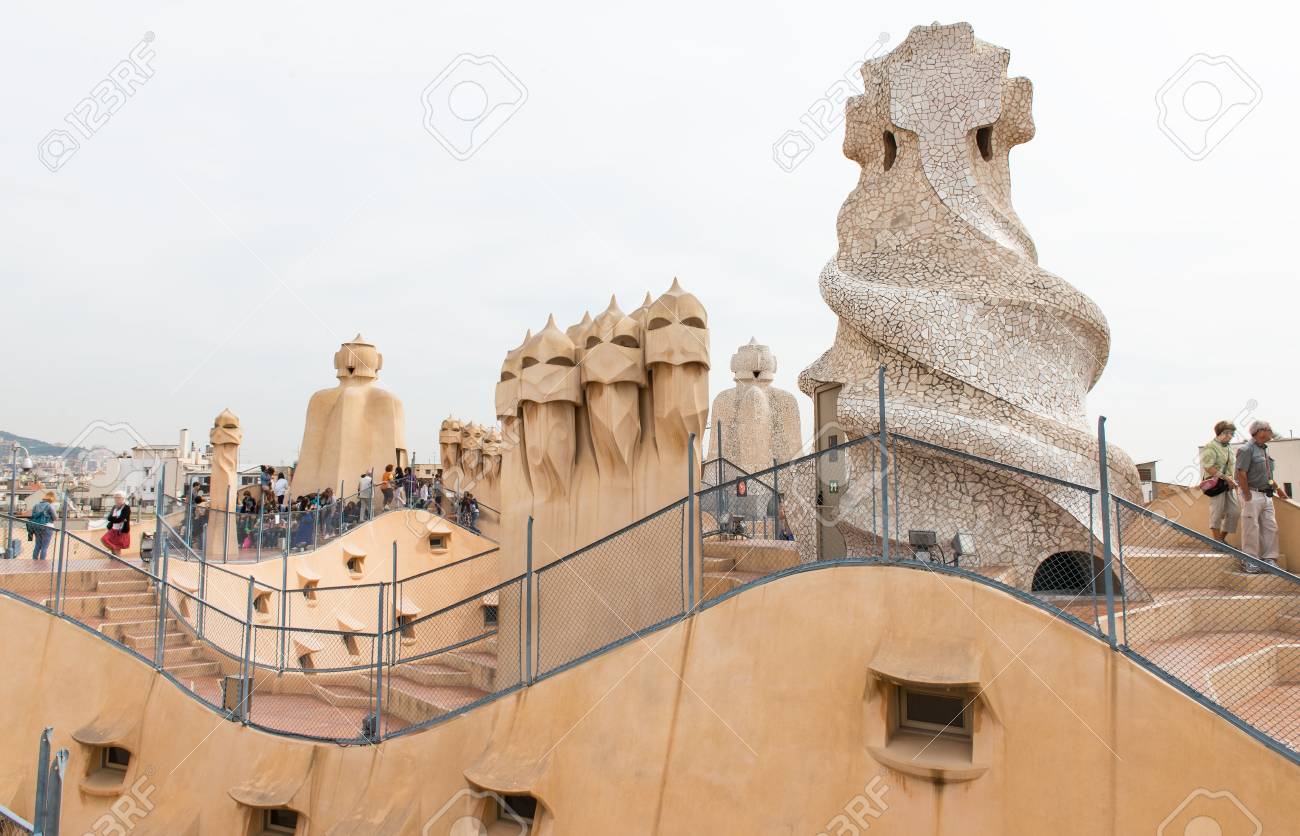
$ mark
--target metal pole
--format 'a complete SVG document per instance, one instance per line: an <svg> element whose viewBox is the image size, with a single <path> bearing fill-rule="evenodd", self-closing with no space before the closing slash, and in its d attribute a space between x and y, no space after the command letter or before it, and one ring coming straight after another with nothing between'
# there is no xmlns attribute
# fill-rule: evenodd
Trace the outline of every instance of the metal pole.
<svg viewBox="0 0 1300 836"><path fill-rule="evenodd" d="M398 550L397 541L392 542L392 572L391 576L392 590L392 601L394 624L395 628L402 601L402 597L398 579ZM395 629L392 639L389 660L389 665L393 664L397 660L398 636Z"/></svg>
<svg viewBox="0 0 1300 836"><path fill-rule="evenodd" d="M223 516L223 533L222 556L222 564L228 563L229 528L230 518L232 514L230 508L230 491L228 487L225 506L222 512Z"/></svg>
<svg viewBox="0 0 1300 836"><path fill-rule="evenodd" d="M257 541L256 545L257 553L256 559L260 564L262 557L262 544L264 533L264 510L266 502L266 496L264 491L261 496L261 500L258 505L258 520Z"/></svg>
<svg viewBox="0 0 1300 836"><path fill-rule="evenodd" d="M55 755L50 767L49 785L45 799L44 824L44 833L48 836L59 836L61 815L61 799L68 758L68 749L60 749Z"/></svg>
<svg viewBox="0 0 1300 836"><path fill-rule="evenodd" d="M280 639L278 643L278 670L283 673L285 664L287 637L287 630L289 626L291 615L291 608L288 597L287 574L288 560L282 560L282 576L280 610Z"/></svg>
<svg viewBox="0 0 1300 836"><path fill-rule="evenodd" d="M48 777L49 771L52 727L46 727L40 737L38 756L37 781L33 819L33 836L42 836L45 832L45 821L46 799L48 788Z"/></svg>
<svg viewBox="0 0 1300 836"><path fill-rule="evenodd" d="M377 743L382 737L382 725L383 703L382 694L384 629L384 612L385 588L383 584L379 585L377 624L375 647L375 720L372 732L373 737L371 742Z"/></svg>
<svg viewBox="0 0 1300 836"><path fill-rule="evenodd" d="M293 513L292 510L292 491L290 486L286 491L286 496L285 509L286 517L284 555L287 558L290 552L290 546L292 534Z"/></svg>
<svg viewBox="0 0 1300 836"><path fill-rule="evenodd" d="M186 517L184 531L184 535L188 545L194 547L193 530L193 516L192 511L193 503L194 481L192 477L187 484L186 513Z"/></svg>
<svg viewBox="0 0 1300 836"><path fill-rule="evenodd" d="M251 698L252 685L251 680L255 668L252 662L253 635L254 625L254 581L251 574L248 578L246 603L245 642L243 665L243 673L240 691L241 700L240 705L240 718L242 723L247 725L249 718L249 702Z"/></svg>
<svg viewBox="0 0 1300 836"><path fill-rule="evenodd" d="M13 520L16 504L16 488L18 468L17 460L19 445L15 442L12 447L7 529L4 545L4 555L5 559L11 559L15 556L12 549L13 537Z"/></svg>
<svg viewBox="0 0 1300 836"><path fill-rule="evenodd" d="M780 507L781 497L779 489L779 461L774 457L773 464L773 482L774 504L774 515L773 524L775 539L779 540L783 539L783 533L781 529L780 518Z"/></svg>
<svg viewBox="0 0 1300 836"><path fill-rule="evenodd" d="M63 498L60 517L60 542L56 557L56 579L55 584L56 612L62 613L65 578L65 570L68 506L69 500L65 482L63 490Z"/></svg>
<svg viewBox="0 0 1300 836"><path fill-rule="evenodd" d="M337 536L342 536L344 531L345 523L343 512L345 505L344 500L345 496L344 492L345 482L341 479L339 492L335 504L335 510L332 516L336 520L337 530Z"/></svg>
<svg viewBox="0 0 1300 836"><path fill-rule="evenodd" d="M687 555L688 595L689 612L695 608L695 542L696 528L695 505L696 500L694 488L695 471L694 450L696 436L693 431L689 436L688 444L687 493L687 505L688 523L686 527L686 533L688 538Z"/></svg>
<svg viewBox="0 0 1300 836"><path fill-rule="evenodd" d="M158 615L156 624L155 661L156 668L161 671L164 667L165 639L168 599L167 571L165 542L157 541L155 559L161 561L160 575L157 586Z"/></svg>
<svg viewBox="0 0 1300 836"><path fill-rule="evenodd" d="M1104 583L1107 605L1108 640L1112 650L1117 650L1117 642L1112 571L1113 558L1111 536L1111 518L1107 446L1105 430L1106 416L1099 416L1098 423L1100 489L1100 500L1102 504L1103 562L1105 575Z"/></svg>
<svg viewBox="0 0 1300 836"><path fill-rule="evenodd" d="M887 447L887 435L885 365L880 365L878 372L879 449L881 466L882 559L886 561L890 560L889 505L889 459Z"/></svg>
<svg viewBox="0 0 1300 836"><path fill-rule="evenodd" d="M533 680L532 666L533 622L534 575L533 564L533 532L534 518L530 515L527 521L526 576L526 617L525 666L525 684L531 684Z"/></svg>
<svg viewBox="0 0 1300 836"><path fill-rule="evenodd" d="M163 462L160 466L157 494L158 500L155 504L156 518L155 522L154 553L152 558L154 562L154 575L161 571L159 562L161 559L163 535L163 525L161 509L161 498L164 487L164 480L167 466Z"/></svg>

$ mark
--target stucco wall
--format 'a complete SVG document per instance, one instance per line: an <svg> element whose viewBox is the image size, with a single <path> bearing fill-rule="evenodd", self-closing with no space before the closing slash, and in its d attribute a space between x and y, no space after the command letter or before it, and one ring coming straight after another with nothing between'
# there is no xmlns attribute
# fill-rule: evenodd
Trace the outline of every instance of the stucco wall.
<svg viewBox="0 0 1300 836"><path fill-rule="evenodd" d="M747 591L699 615L423 733L371 747L342 748L280 739L221 720L144 666L80 629L9 599L0 599L1 701L8 721L0 726L0 801L30 814L36 739L43 725L55 726L55 743L73 751L63 824L68 833L88 830L113 800L85 795L75 789L89 750L69 737L86 725L113 726L136 755L128 784L148 768L156 807L132 833L241 833L247 812L229 794L277 799L309 815L304 833L413 834L471 779L484 788L534 793L547 810L534 834L670 833L789 834L851 832L828 827L878 774L888 808L869 822L872 834L1152 833L1190 795L1227 817L1227 789L1271 832L1283 832L1300 819L1299 768L1077 629L998 591L955 577L895 567L834 567L798 574ZM975 728L986 745L987 771L972 781L942 784L884 767L867 749L883 723L868 667L899 666L900 660L928 677L966 670L981 681L983 712Z"/></svg>

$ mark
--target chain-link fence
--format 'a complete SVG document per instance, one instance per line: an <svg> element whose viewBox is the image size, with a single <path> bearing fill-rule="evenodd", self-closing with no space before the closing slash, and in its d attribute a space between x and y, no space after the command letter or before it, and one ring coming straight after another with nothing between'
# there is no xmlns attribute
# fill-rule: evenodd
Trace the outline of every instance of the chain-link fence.
<svg viewBox="0 0 1300 836"><path fill-rule="evenodd" d="M12 527L13 542L8 546L14 556L0 562L4 564L4 574L0 576L0 587L14 595L47 610L53 609L57 591L60 539L58 527L33 522L18 516L0 512L0 537Z"/></svg>
<svg viewBox="0 0 1300 836"><path fill-rule="evenodd" d="M524 682L527 630L525 622L526 575L487 588L430 614L417 614L411 601L398 597L394 603L392 628L386 634L385 658L389 664L382 669L385 734L424 727L446 715L462 711L497 694L512 690Z"/></svg>
<svg viewBox="0 0 1300 836"><path fill-rule="evenodd" d="M526 574L500 582L501 555L494 548L403 579L393 570L384 582L290 588L287 562L273 585L220 565L212 542L174 502L163 506L153 560L145 566L112 555L91 541L47 525L50 559L0 561L0 590L79 622L151 664L214 708L263 729L317 739L361 742L419 729L566 668L800 564L841 560L899 562L1006 588L1077 624L1282 747L1300 746L1300 580L1119 497L1107 503L1105 490L897 434L829 440L816 452L752 474L721 458L702 464L699 492L543 566L529 550ZM271 532L277 557L347 531L347 511L322 509L261 515L255 537ZM243 556L248 527L231 514ZM225 522L217 543L229 541Z"/></svg>
<svg viewBox="0 0 1300 836"><path fill-rule="evenodd" d="M1121 600L1121 638L1127 648L1268 735L1300 751L1300 584L1295 576L1237 550L1192 531L1131 502L1116 497L1114 519L1116 552L1126 571L1139 578L1149 595L1144 601Z"/></svg>
<svg viewBox="0 0 1300 836"><path fill-rule="evenodd" d="M547 675L607 646L640 633L682 613L691 605L698 579L691 564L697 528L689 518L690 499L682 499L625 528L534 571L537 675Z"/></svg>
<svg viewBox="0 0 1300 836"><path fill-rule="evenodd" d="M1105 619L1107 586L1098 489L896 434L889 435L890 530L892 555L960 567L1032 595L1082 620L1100 634ZM1121 595L1125 584L1113 569L1109 583L1114 595Z"/></svg>

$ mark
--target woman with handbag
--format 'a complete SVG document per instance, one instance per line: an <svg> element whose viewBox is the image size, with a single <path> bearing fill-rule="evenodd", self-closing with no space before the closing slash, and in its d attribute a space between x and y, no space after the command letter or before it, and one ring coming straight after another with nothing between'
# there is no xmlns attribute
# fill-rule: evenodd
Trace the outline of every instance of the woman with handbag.
<svg viewBox="0 0 1300 836"><path fill-rule="evenodd" d="M1202 447L1200 458L1202 473L1201 491L1210 499L1210 527L1213 537L1221 542L1226 542L1227 536L1237 530L1240 513L1240 506L1237 497L1237 485L1233 477L1233 455L1229 446L1235 433L1235 425L1228 421L1220 421L1214 425L1215 438Z"/></svg>
<svg viewBox="0 0 1300 836"><path fill-rule="evenodd" d="M130 521L131 511L130 507L126 502L126 495L124 491L119 490L114 492L114 505L109 511L107 517L107 532L101 537L101 541L113 555L120 556L122 551L130 547Z"/></svg>

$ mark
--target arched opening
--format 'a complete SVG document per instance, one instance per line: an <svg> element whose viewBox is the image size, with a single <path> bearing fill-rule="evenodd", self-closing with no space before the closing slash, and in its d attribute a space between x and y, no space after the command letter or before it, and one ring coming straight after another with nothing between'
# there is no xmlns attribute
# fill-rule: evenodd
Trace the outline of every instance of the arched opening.
<svg viewBox="0 0 1300 836"><path fill-rule="evenodd" d="M978 129L976 135L977 144L981 157L986 161L992 160L993 151L992 147L991 126L986 126Z"/></svg>
<svg viewBox="0 0 1300 836"><path fill-rule="evenodd" d="M1067 594L1072 595L1102 593L1105 587L1104 566L1102 559L1086 552L1074 550L1055 553L1044 560L1035 571L1030 591L1047 594ZM1119 582L1112 577L1115 594L1120 592Z"/></svg>
<svg viewBox="0 0 1300 836"><path fill-rule="evenodd" d="M897 143L896 138L893 132L886 130L883 135L883 170L887 171L891 169L896 159L897 153Z"/></svg>

